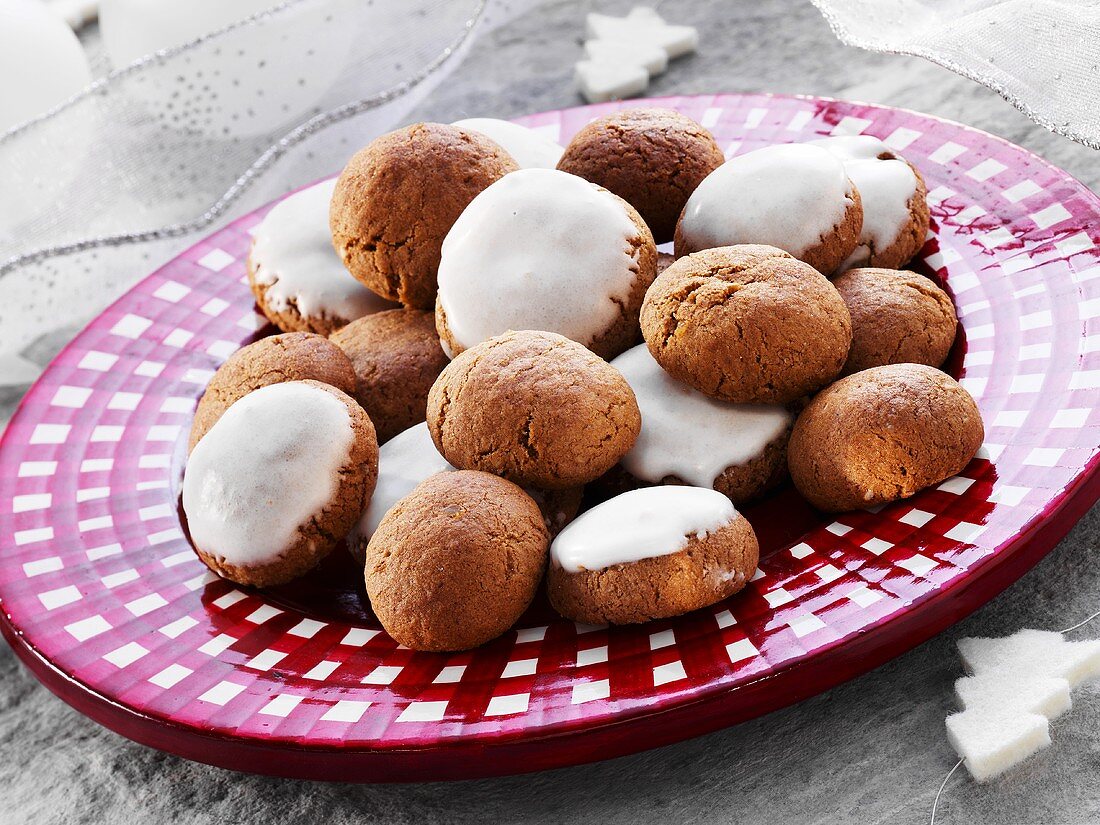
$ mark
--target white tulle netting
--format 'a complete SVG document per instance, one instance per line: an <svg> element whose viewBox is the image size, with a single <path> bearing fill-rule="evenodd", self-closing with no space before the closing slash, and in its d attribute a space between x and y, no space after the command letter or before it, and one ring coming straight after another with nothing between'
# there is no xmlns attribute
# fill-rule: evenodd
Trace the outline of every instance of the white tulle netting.
<svg viewBox="0 0 1100 825"><path fill-rule="evenodd" d="M454 69L476 35L536 4L536 0L293 0L178 48L162 52L111 72L89 89L46 115L0 136L0 360L29 346L43 332L84 321L150 268L206 231L293 188L338 170L357 148L394 125Z"/></svg>
<svg viewBox="0 0 1100 825"><path fill-rule="evenodd" d="M991 88L1043 127L1094 148L1100 148L1100 4L1095 0L812 0L829 22L835 34L844 43L864 49L923 57Z"/></svg>

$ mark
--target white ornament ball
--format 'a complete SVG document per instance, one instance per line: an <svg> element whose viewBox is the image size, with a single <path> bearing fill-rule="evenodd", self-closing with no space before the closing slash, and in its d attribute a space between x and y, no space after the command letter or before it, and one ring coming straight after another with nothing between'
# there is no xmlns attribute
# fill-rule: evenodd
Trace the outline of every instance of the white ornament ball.
<svg viewBox="0 0 1100 825"><path fill-rule="evenodd" d="M67 24L40 0L0 0L0 88L0 134L43 113L66 100L90 83L92 79L86 56L77 38Z"/></svg>

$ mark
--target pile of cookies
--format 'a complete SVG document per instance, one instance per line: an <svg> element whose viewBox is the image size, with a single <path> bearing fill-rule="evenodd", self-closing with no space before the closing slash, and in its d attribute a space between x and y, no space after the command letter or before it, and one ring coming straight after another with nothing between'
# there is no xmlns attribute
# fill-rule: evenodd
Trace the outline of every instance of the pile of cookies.
<svg viewBox="0 0 1100 825"><path fill-rule="evenodd" d="M875 138L862 136L767 147L727 160L706 128L675 111L637 108L592 121L563 149L532 130L492 119L416 124L378 138L354 156L338 179L300 191L276 206L255 229L248 276L260 310L282 331L236 352L215 374L195 413L182 503L195 551L214 571L243 585L270 586L299 577L345 540L363 566L367 596L380 623L398 642L418 650L460 650L478 646L511 628L544 584L551 603L564 617L586 623L632 623L681 614L729 597L744 587L755 570L760 551L753 528L737 509L789 479L811 505L832 513L904 499L961 471L983 443L983 424L973 398L942 370L955 336L956 317L950 297L927 277L900 269L922 247L930 222L919 171Z"/></svg>

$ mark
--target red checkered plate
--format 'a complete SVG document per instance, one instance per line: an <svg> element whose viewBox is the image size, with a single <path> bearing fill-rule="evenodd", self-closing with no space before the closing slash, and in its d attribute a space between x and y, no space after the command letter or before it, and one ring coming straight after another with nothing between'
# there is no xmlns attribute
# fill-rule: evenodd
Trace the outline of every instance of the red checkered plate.
<svg viewBox="0 0 1100 825"><path fill-rule="evenodd" d="M961 475L900 504L826 520L785 489L747 512L762 538L761 569L744 592L725 603L673 620L626 628L577 627L538 603L511 633L475 651L451 655L417 653L396 645L363 609L355 571L340 553L308 578L268 594L239 588L208 573L186 542L176 507L187 433L196 400L216 365L263 329L244 279L249 232L264 212L248 215L197 245L136 286L79 335L27 394L0 447L0 627L13 648L47 686L93 719L135 740L211 764L288 776L366 781L458 778L532 770L604 758L672 742L754 716L813 695L887 660L955 622L1027 571L1099 496L1100 479L1094 471L1100 435L1100 200L1066 174L1014 145L969 128L912 112L829 100L759 95L723 95L661 100L706 124L729 153L828 134L866 133L881 137L921 168L928 182L934 231L915 266L945 283L956 299L962 329L948 367L977 399L989 434L980 454ZM589 119L619 107L613 104L533 115L522 121L564 141Z"/></svg>

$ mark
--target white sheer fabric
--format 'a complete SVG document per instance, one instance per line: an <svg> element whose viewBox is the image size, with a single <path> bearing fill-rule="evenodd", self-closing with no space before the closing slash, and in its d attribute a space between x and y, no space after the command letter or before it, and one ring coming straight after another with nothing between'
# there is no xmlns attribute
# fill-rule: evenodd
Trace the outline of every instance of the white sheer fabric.
<svg viewBox="0 0 1100 825"><path fill-rule="evenodd" d="M813 0L842 42L862 49L920 56L990 87L1043 127L1094 148L1100 148L1100 4L1095 0Z"/></svg>
<svg viewBox="0 0 1100 825"><path fill-rule="evenodd" d="M186 45L144 58L115 71L57 109L0 137L0 360L25 348L44 331L85 320L156 263L229 219L294 187L336 171L357 148L392 127L459 63L475 35L536 4L537 0L292 0Z"/></svg>

